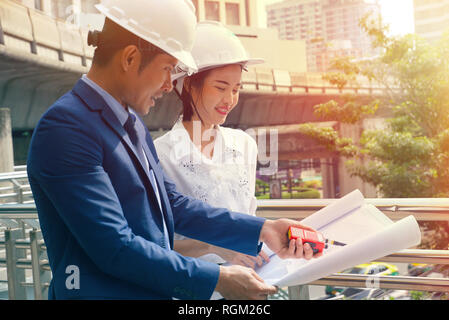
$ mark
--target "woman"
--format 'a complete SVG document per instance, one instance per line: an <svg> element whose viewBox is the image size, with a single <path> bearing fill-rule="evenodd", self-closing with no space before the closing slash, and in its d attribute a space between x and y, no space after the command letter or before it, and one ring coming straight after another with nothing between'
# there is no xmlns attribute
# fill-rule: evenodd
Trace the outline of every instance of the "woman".
<svg viewBox="0 0 449 320"><path fill-rule="evenodd" d="M206 202L214 206L227 208L234 211L255 215L256 208L255 183L257 156L257 145L252 137L240 130L221 127L228 115L238 102L242 71L250 64L263 63L261 59L249 59L243 46L234 34L219 23L206 21L198 24L196 41L192 52L199 69L198 73L177 80L176 90L183 104L182 114L171 131L154 141L162 167L166 173L176 184L180 192ZM251 267L262 264L264 260L268 261L268 256L263 252L256 258L176 235L174 249L185 256L200 257L211 262L220 263L228 262Z"/></svg>

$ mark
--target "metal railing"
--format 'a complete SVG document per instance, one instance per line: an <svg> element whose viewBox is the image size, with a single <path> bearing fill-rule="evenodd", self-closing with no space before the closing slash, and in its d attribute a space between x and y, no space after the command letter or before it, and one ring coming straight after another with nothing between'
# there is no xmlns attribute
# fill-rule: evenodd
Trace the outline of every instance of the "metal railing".
<svg viewBox="0 0 449 320"><path fill-rule="evenodd" d="M343 287L350 287L365 288L370 287L370 283L374 278L376 282L376 288L438 292L449 292L449 279L445 278L414 277L406 276L393 276L359 275L337 273L309 283L308 285L329 285ZM364 202L374 205L393 221L399 220L409 215L413 215L417 221L449 221L449 198L425 198L371 199L367 198ZM302 200L259 200L257 214L259 216L271 219L285 218L302 219L330 204L338 199L304 199ZM437 250L407 249L375 260L380 262L409 263L418 263L434 265L449 265L449 250ZM308 286L297 286L289 288L289 299L308 299Z"/></svg>
<svg viewBox="0 0 449 320"><path fill-rule="evenodd" d="M4 238L0 238L0 246L5 246L5 258L0 258L0 267L6 267L8 290L8 298L11 300L24 300L31 297L27 292L27 287L33 288L33 293L32 297L36 300L46 299L48 296L48 289L51 277L51 272L46 253L46 248L42 236L41 231L34 228L27 230L23 227L19 228L7 228L4 231ZM32 282L27 281L25 270L31 270L32 276Z"/></svg>
<svg viewBox="0 0 449 320"><path fill-rule="evenodd" d="M94 52L94 48L87 45L87 29L77 27L60 19L56 19L42 12L30 8L16 1L4 0L0 2L0 50L3 45L6 49L11 48L17 56L17 49L21 53L31 54L33 58L42 57L51 62L67 64L79 71L84 72L90 67ZM330 94L341 94L349 92L362 95L366 94L373 95L384 94L385 86L370 81L366 78L360 77L346 88L341 89L322 79L322 73L300 72L290 72L286 70L258 68L251 68L242 75L243 90L250 91L281 93ZM9 54L6 50L4 54Z"/></svg>
<svg viewBox="0 0 449 320"><path fill-rule="evenodd" d="M4 232L4 237L0 239L0 247L5 246L5 259L0 258L0 267L6 267L8 279L8 294L10 299L25 299L24 287L33 287L35 299L45 298L51 276L46 250L39 227L39 223L36 208L33 203L22 204L16 203L0 205L0 233ZM367 203L373 204L392 220L398 220L411 214L419 221L449 221L449 199L443 198L422 198L420 199L365 199ZM337 200L338 199L304 199L300 200L259 200L256 215L270 219L285 218L302 219ZM407 276L375 276L377 288L427 291L436 292L449 292L449 279L445 278L413 277ZM449 250L435 250L407 249L375 260L377 261L403 263L418 263L436 265L449 265ZM308 285L329 285L366 288L374 275L357 275L336 273L313 282ZM21 187L29 187L26 181L26 172L19 171L14 173L0 174L0 181L6 181L22 179ZM307 298L307 286L289 287L289 299ZM32 282L25 282L23 271L27 269L32 271ZM19 200L24 198L16 194L14 199Z"/></svg>
<svg viewBox="0 0 449 320"><path fill-rule="evenodd" d="M417 221L449 221L449 198L366 198L365 203L374 205L392 220L397 221L409 215L413 215ZM263 217L272 219L283 218L289 218L302 219L338 200L336 199L302 199L298 200L294 199L281 200L274 199L272 200L258 200L258 204L257 215Z"/></svg>
<svg viewBox="0 0 449 320"><path fill-rule="evenodd" d="M14 166L14 172L26 172L27 166L25 165L16 165L18 166Z"/></svg>
<svg viewBox="0 0 449 320"><path fill-rule="evenodd" d="M21 204L34 203L33 197L28 180L26 171L17 171L9 173L0 173L0 204L10 204L19 203Z"/></svg>
<svg viewBox="0 0 449 320"><path fill-rule="evenodd" d="M35 299L45 298L51 273L45 253L45 246L41 238L41 234L39 230L36 209L33 204L26 205L0 205L0 225L3 225L5 236L0 243L7 248L6 259L0 260L0 266L4 266L13 271L8 271L8 287L14 289L8 293L11 300L24 297L23 286L33 286ZM375 276L377 288L427 291L434 292L449 292L449 279L445 278L414 277L406 276ZM440 265L449 265L449 250L431 250L409 249L375 260L387 262L420 263ZM308 285L329 285L365 288L373 278L373 275L357 275L336 273L313 282ZM304 286L289 287L289 299L306 298L307 294L302 293L308 288ZM31 268L33 276L33 283L24 281L22 270ZM259 211L264 212L269 206L270 201L264 201L265 204L260 204ZM30 258L26 257L22 250L30 250ZM428 210L442 208L438 205L433 206L429 205ZM420 212L415 216L421 221L425 220ZM440 215L441 221L446 221L446 215ZM330 200L325 199L323 205ZM413 212L412 208L408 208L409 212ZM25 226L30 228L27 233ZM304 208L311 209L306 204ZM298 203L294 205L298 210ZM416 209L421 212L421 207ZM412 202L416 199L408 199ZM311 201L305 199L306 203Z"/></svg>

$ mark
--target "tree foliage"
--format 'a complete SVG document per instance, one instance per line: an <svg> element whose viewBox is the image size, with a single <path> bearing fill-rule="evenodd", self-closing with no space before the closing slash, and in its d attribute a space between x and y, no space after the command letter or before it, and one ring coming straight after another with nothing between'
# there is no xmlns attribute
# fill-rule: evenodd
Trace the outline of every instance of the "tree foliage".
<svg viewBox="0 0 449 320"><path fill-rule="evenodd" d="M382 88L383 95L370 95L368 99L362 99L356 94L343 96L341 101L331 101L315 106L315 115L327 121L333 120L342 123L355 124L381 112L384 119L383 127L379 130L363 131L360 141L355 142L342 136L332 128L318 128L310 124L300 125L300 132L314 138L329 149L337 152L348 160L347 166L351 174L377 187L382 196L390 198L449 197L449 35L445 35L438 44L432 45L415 35L395 36L388 36L388 27L383 24L381 18L366 16L360 22L360 27L372 37L372 45L379 51L375 58L354 60L348 57L337 58L331 65L332 72L327 73L323 78L340 89L348 87L360 87L360 81L368 82L371 88ZM447 248L447 236L445 240L437 240L429 246ZM447 225L442 228L449 232Z"/></svg>

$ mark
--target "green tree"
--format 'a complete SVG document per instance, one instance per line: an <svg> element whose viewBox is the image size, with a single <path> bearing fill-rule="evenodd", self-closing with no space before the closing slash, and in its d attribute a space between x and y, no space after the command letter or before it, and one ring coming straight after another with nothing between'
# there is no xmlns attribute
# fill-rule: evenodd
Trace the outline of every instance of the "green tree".
<svg viewBox="0 0 449 320"><path fill-rule="evenodd" d="M438 45L431 45L416 35L388 36L388 27L383 24L380 17L365 16L360 22L360 27L372 37L372 44L379 52L378 57L358 61L347 57L338 58L331 64L332 71L324 75L324 79L341 89L348 87L360 87L360 81L364 80L370 83L370 87L378 87L383 89L384 94L364 96L355 94L344 94L339 101L331 101L315 106L315 115L327 121L333 120L340 123L355 124L372 115L381 115L385 120L383 130L363 131L360 141L354 142L351 138L343 137L333 128L318 128L310 124L300 125L300 132L315 139L330 150L338 153L347 160L346 164L352 176L357 176L376 187L384 197L396 198L409 197L449 197L449 35L445 35ZM430 248L448 249L449 229L448 223L430 223L426 225L441 234L424 245Z"/></svg>

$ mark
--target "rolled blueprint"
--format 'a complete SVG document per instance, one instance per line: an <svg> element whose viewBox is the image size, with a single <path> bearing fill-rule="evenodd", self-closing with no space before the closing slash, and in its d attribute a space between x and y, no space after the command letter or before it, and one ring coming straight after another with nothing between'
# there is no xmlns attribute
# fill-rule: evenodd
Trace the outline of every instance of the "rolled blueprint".
<svg viewBox="0 0 449 320"><path fill-rule="evenodd" d="M402 250L408 248L418 245L421 241L421 234L418 224L413 216L408 216L378 232L346 246L328 253L319 258L303 263L295 268L294 264L287 265L288 272L285 276L273 283L281 287L298 285L308 283L314 281L331 274L354 266L359 264L368 262Z"/></svg>
<svg viewBox="0 0 449 320"><path fill-rule="evenodd" d="M305 225L312 227L321 232L327 238L348 244L343 247L332 247L324 252L323 256L311 260L299 259L281 259L276 255L272 255L269 263L255 271L268 283L280 286L291 286L305 284L356 265L369 262L384 256L418 245L421 241L421 234L418 224L413 216L409 216L395 223L374 206L365 203L363 196L358 189L301 221Z"/></svg>

